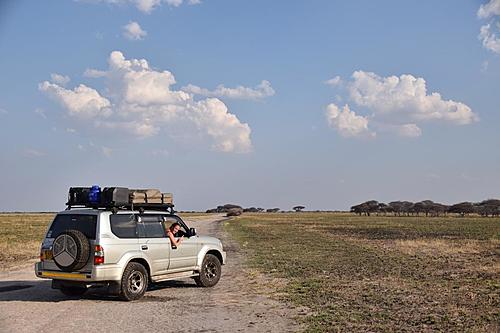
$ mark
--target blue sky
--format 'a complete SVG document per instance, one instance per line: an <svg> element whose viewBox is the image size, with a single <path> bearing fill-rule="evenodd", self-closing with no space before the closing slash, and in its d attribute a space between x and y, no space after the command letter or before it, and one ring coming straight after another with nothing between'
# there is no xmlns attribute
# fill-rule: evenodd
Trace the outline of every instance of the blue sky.
<svg viewBox="0 0 500 333"><path fill-rule="evenodd" d="M63 210L68 186L79 185L154 187L173 192L178 209L202 210L230 202L249 206L289 208L300 203L310 209L347 209L353 204L373 198L381 201L429 199L446 203L500 197L500 129L500 1L237 1L125 0L65 1L2 1L0 7L0 125L1 210Z"/></svg>

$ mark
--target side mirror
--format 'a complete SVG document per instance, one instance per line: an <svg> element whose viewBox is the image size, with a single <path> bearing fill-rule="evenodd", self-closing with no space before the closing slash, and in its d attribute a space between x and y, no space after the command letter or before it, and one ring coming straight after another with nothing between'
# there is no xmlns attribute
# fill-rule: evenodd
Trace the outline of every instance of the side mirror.
<svg viewBox="0 0 500 333"><path fill-rule="evenodd" d="M194 228L190 228L189 232L190 230L190 236L195 236L196 234L196 229Z"/></svg>

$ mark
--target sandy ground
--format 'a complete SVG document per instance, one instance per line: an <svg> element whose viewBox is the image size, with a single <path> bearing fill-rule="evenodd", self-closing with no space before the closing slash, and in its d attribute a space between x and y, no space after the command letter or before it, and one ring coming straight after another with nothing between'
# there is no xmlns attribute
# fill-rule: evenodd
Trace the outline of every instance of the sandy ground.
<svg viewBox="0 0 500 333"><path fill-rule="evenodd" d="M220 282L214 288L198 288L191 279L166 282L153 286L140 301L132 302L124 302L98 292L91 293L80 299L69 299L58 291L50 288L50 280L37 279L34 275L32 262L8 271L0 272L0 332L98 331L103 332L157 332L161 331L170 332L292 332L301 329L292 319L298 314L298 310L272 299L267 294L272 291L272 280L247 271L243 265L244 257L239 253L237 245L222 231L223 216L214 216L206 218L188 221L188 225L197 228L199 234L213 235L222 239L229 263L223 267L223 272Z"/></svg>

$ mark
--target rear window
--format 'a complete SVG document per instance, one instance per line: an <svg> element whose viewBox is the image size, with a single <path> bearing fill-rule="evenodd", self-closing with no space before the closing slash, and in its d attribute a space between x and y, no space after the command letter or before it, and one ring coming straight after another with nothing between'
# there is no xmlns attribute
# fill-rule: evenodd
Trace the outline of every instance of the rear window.
<svg viewBox="0 0 500 333"><path fill-rule="evenodd" d="M138 232L135 217L133 214L114 214L110 216L110 223L113 234L120 238L138 238Z"/></svg>
<svg viewBox="0 0 500 333"><path fill-rule="evenodd" d="M76 230L81 232L89 239L95 240L96 233L97 217L96 215L91 215L65 214L61 214L56 216L47 234L47 238L55 238L64 231L69 229Z"/></svg>

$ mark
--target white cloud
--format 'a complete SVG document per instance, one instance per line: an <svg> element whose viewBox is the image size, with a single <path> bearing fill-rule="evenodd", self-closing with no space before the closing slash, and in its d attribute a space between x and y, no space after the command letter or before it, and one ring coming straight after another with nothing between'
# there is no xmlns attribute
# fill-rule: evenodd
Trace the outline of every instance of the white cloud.
<svg viewBox="0 0 500 333"><path fill-rule="evenodd" d="M222 97L237 99L262 99L266 97L273 96L275 92L271 85L269 81L263 80L260 84L253 88L238 86L235 88L228 88L223 85L217 86L215 90L211 91L207 89L199 87L195 85L189 84L181 89L185 91L193 94L205 96L210 97Z"/></svg>
<svg viewBox="0 0 500 333"><path fill-rule="evenodd" d="M339 133L341 135L345 137L367 136L375 136L375 133L370 131L368 127L368 119L365 117L357 115L353 110L352 112L347 104L346 104L341 111L338 106L333 103L327 106L326 116L330 127L335 128Z"/></svg>
<svg viewBox="0 0 500 333"><path fill-rule="evenodd" d="M69 90L47 81L45 81L39 84L39 90L40 90L46 93L55 100L59 102L64 108L68 110L69 114L73 116L77 116L83 118L93 118L99 116L107 117L112 114L110 108L111 104L109 100L101 96L97 91L82 84L81 84L73 90Z"/></svg>
<svg viewBox="0 0 500 333"><path fill-rule="evenodd" d="M361 71L355 71L352 76L352 80L349 85L350 99L360 106L365 107L379 116L385 115L414 121L441 120L462 125L471 123L478 120L477 115L465 104L451 100L443 100L440 94L435 92L427 95L426 81L422 78L417 78L411 75L380 77L374 73Z"/></svg>
<svg viewBox="0 0 500 333"><path fill-rule="evenodd" d="M500 15L500 0L491 0L486 4L481 5L477 13L478 17L484 19L493 18L490 23L483 25L480 29L480 33L478 36L479 40L481 40L483 47L495 53L500 54L500 22L497 21L497 16Z"/></svg>
<svg viewBox="0 0 500 333"><path fill-rule="evenodd" d="M123 26L123 36L128 39L131 40L142 40L147 34L147 32L142 29L140 25L136 22L131 21L127 25Z"/></svg>
<svg viewBox="0 0 500 333"><path fill-rule="evenodd" d="M374 135L377 130L392 133L405 137L418 137L423 134L419 123L439 121L457 125L465 125L480 120L467 104L450 100L444 100L438 92L428 94L425 79L407 75L383 77L371 72L355 71L351 79L346 83L347 91L346 99L351 102L359 109L370 116L356 115L346 103L342 111L333 103L328 106L327 116L330 126L336 128L344 137L357 136L368 132ZM370 122L370 126L374 131L368 129L368 119ZM337 101L343 99L337 97Z"/></svg>
<svg viewBox="0 0 500 333"><path fill-rule="evenodd" d="M477 13L478 17L485 19L490 17L492 16L496 16L500 15L500 0L491 0L486 4L481 5Z"/></svg>
<svg viewBox="0 0 500 333"><path fill-rule="evenodd" d="M171 72L151 69L146 59L126 59L121 52L115 51L110 54L108 71L98 71L105 80L104 98L97 90L83 85L71 90L46 82L40 83L40 90L46 93L57 101L67 110L68 114L76 119L84 118L92 121L92 128L129 133L139 138L154 136L164 133L175 139L181 137L208 138L213 149L225 152L248 152L252 150L250 135L251 131L249 126L230 113L223 102L215 98L195 100L192 94L181 90L172 90L176 80Z"/></svg>
<svg viewBox="0 0 500 333"><path fill-rule="evenodd" d="M418 137L422 135L422 132L420 128L415 124L405 124L397 127L399 136L410 137Z"/></svg>
<svg viewBox="0 0 500 333"><path fill-rule="evenodd" d="M324 82L327 84L334 87L342 84L342 80L341 80L340 76L335 76L335 77Z"/></svg>
<svg viewBox="0 0 500 333"><path fill-rule="evenodd" d="M0 115L3 115L8 114L8 111L2 108L0 108Z"/></svg>
<svg viewBox="0 0 500 333"><path fill-rule="evenodd" d="M84 2L97 3L106 3L116 5L132 4L136 6L136 8L145 13L150 13L159 6L163 3L173 7L177 7L181 5L185 2L191 5L199 4L202 2L199 0L186 0L188 1L182 0L80 0Z"/></svg>
<svg viewBox="0 0 500 333"><path fill-rule="evenodd" d="M68 83L70 82L70 78L67 76L61 75L56 73L52 73L51 76L51 81L56 84L64 86Z"/></svg>
<svg viewBox="0 0 500 333"><path fill-rule="evenodd" d="M66 132L69 133L73 134L77 133L77 130L73 128L66 128Z"/></svg>
<svg viewBox="0 0 500 333"><path fill-rule="evenodd" d="M487 24L482 26L478 38L482 41L483 47L495 53L500 54L500 37L497 37L497 33L496 31L492 31L491 24ZM496 25L496 30L500 30L498 26L499 24L498 22Z"/></svg>
<svg viewBox="0 0 500 333"><path fill-rule="evenodd" d="M34 114L35 113L41 117L45 119L47 119L47 117L44 110L39 108L37 108L34 110Z"/></svg>
<svg viewBox="0 0 500 333"><path fill-rule="evenodd" d="M83 75L86 77L93 78L98 78L106 76L106 73L107 72L94 69L86 69Z"/></svg>

